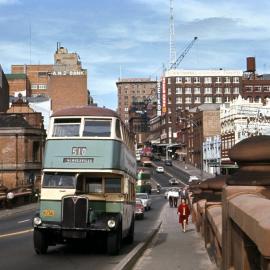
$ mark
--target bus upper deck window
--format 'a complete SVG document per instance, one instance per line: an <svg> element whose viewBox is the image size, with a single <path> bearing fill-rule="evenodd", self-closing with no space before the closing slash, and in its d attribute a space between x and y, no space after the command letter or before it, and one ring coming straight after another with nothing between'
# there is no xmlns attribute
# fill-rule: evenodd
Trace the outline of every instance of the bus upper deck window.
<svg viewBox="0 0 270 270"><path fill-rule="evenodd" d="M120 140L121 138L120 123L119 119L116 119L116 124L115 128L116 138L117 136Z"/></svg>
<svg viewBox="0 0 270 270"><path fill-rule="evenodd" d="M111 135L111 121L109 120L85 120L85 123L83 132L83 136L96 137L110 137Z"/></svg>
<svg viewBox="0 0 270 270"><path fill-rule="evenodd" d="M53 134L52 136L55 137L78 137L79 135L80 125L81 119L75 119L71 118L67 119L62 118L64 119L55 119L54 123Z"/></svg>

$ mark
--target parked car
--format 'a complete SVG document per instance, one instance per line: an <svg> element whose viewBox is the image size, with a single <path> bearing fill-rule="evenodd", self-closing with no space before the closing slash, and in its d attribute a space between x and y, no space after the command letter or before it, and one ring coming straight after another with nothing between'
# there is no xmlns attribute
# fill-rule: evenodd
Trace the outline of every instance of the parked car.
<svg viewBox="0 0 270 270"><path fill-rule="evenodd" d="M159 166L156 168L156 172L160 173L164 173L164 167L160 166Z"/></svg>
<svg viewBox="0 0 270 270"><path fill-rule="evenodd" d="M192 175L189 177L189 181L187 182L197 181L200 179L196 176Z"/></svg>
<svg viewBox="0 0 270 270"><path fill-rule="evenodd" d="M148 193L136 193L136 200L137 198L141 199L142 202L145 210L150 210L151 208L151 203L152 203Z"/></svg>
<svg viewBox="0 0 270 270"><path fill-rule="evenodd" d="M169 181L169 182L171 186L176 185L180 184L179 183L179 181L175 178L171 178Z"/></svg>
<svg viewBox="0 0 270 270"><path fill-rule="evenodd" d="M165 162L164 162L166 166L172 166L172 160L165 160Z"/></svg>
<svg viewBox="0 0 270 270"><path fill-rule="evenodd" d="M144 213L145 211L143 203L141 199L136 199L135 215L135 217L139 219L143 219L144 217Z"/></svg>

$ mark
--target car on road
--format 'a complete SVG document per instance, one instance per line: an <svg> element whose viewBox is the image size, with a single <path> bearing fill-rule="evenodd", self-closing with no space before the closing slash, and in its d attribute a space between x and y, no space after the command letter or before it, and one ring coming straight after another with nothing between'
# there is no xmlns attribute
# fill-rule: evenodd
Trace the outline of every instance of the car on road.
<svg viewBox="0 0 270 270"><path fill-rule="evenodd" d="M156 168L156 172L160 173L164 173L164 167L160 166L159 166Z"/></svg>
<svg viewBox="0 0 270 270"><path fill-rule="evenodd" d="M188 182L197 181L200 179L196 176L192 175L189 177L189 178Z"/></svg>
<svg viewBox="0 0 270 270"><path fill-rule="evenodd" d="M146 211L151 209L151 206L152 202L150 198L148 193L136 193L136 199L138 198L139 200L140 198L143 204L144 208Z"/></svg>
<svg viewBox="0 0 270 270"><path fill-rule="evenodd" d="M142 200L137 198L136 200L135 213L135 217L139 219L143 219L144 217L144 213L145 211L144 206Z"/></svg>
<svg viewBox="0 0 270 270"><path fill-rule="evenodd" d="M172 160L165 160L164 164L167 166L172 166Z"/></svg>
<svg viewBox="0 0 270 270"><path fill-rule="evenodd" d="M171 186L176 185L180 184L179 183L179 181L175 178L171 178L169 181L169 183Z"/></svg>

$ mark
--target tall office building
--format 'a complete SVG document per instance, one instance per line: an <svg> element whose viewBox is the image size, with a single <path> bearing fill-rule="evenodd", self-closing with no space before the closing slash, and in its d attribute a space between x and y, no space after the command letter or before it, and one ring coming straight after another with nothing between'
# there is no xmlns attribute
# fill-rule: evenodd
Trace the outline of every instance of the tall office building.
<svg viewBox="0 0 270 270"><path fill-rule="evenodd" d="M132 103L141 102L145 102L143 101L149 102L156 98L156 81L152 80L148 78L122 78L124 79L119 79L116 83L118 91L118 112L123 122L128 125L129 121L129 110Z"/></svg>

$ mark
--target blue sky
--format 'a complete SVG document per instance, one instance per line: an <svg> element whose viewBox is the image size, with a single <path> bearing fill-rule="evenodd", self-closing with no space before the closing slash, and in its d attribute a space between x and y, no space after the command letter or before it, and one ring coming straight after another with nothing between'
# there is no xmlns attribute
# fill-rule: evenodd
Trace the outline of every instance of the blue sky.
<svg viewBox="0 0 270 270"><path fill-rule="evenodd" d="M169 59L169 0L57 0L0 0L0 27L1 31L0 48L0 63L6 73L10 72L11 64L30 64L29 28L31 23L31 64L46 64L53 63L53 55L58 41L71 52L76 52L80 55L84 69L88 69L88 87L95 100L99 105L116 109L117 101L116 83L120 74L120 65L122 72L122 77L153 77L160 76L162 64L167 64ZM194 37L198 35L199 39L181 64L179 68L190 69L210 69L214 68L235 69L245 69L245 60L247 56L256 56L257 72L270 72L269 52L270 32L270 1L234 0L174 0L175 33L177 56Z"/></svg>

